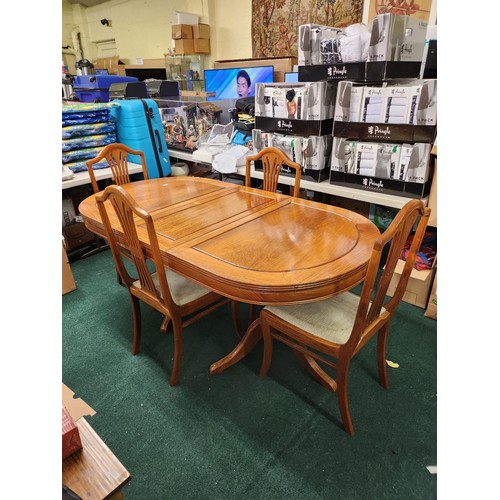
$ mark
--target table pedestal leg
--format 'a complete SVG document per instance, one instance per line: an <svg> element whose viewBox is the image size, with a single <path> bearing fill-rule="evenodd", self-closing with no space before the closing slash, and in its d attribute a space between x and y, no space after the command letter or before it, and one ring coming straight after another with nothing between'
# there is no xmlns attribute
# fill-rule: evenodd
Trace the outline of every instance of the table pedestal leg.
<svg viewBox="0 0 500 500"><path fill-rule="evenodd" d="M247 355L255 346L262 336L262 332L260 326L260 319L256 318L248 328L238 345L227 355L210 366L209 373L212 375L218 374L235 364Z"/></svg>

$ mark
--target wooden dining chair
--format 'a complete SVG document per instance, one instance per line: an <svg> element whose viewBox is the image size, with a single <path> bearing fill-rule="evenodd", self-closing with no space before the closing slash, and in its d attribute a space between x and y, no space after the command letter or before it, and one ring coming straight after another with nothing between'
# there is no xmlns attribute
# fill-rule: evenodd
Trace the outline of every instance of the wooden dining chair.
<svg viewBox="0 0 500 500"><path fill-rule="evenodd" d="M144 179L148 179L148 174L146 165L144 152L139 150L134 150L121 143L113 143L104 147L100 153L94 158L87 161L87 167L92 186L94 193L100 192L93 168L95 164L105 159L110 167L112 174L112 181L117 185L123 185L131 182L128 169L128 154L140 156ZM132 260L126 248L121 247L122 254L129 260ZM124 284L117 270L117 280L120 285Z"/></svg>
<svg viewBox="0 0 500 500"><path fill-rule="evenodd" d="M379 379L384 388L388 388L388 378L386 366L386 345L389 325L394 313L404 294L429 219L430 211L421 200L410 200L398 213L391 224L375 242L360 296L346 292L321 301L306 304L283 306L267 306L261 311L260 319L264 342L264 351L260 377L264 378L271 366L273 339L290 346L305 368L326 388L337 393L342 421L347 434L354 435L354 429L349 411L347 386L350 361L372 337L377 333L377 351ZM386 298L386 293L393 277L396 265L416 221L418 225L401 275L393 296ZM320 363L336 370L336 380L326 373ZM388 253L383 271L379 269L382 255ZM333 364L330 358L334 358L338 361Z"/></svg>
<svg viewBox="0 0 500 500"><path fill-rule="evenodd" d="M230 301L229 300L181 276L167 268L162 260L153 218L148 212L139 207L135 201L121 186L111 185L96 196L99 212L107 233L115 265L130 295L133 315L133 331L132 354L136 355L140 351L141 323L140 300L161 313L164 317L160 329L164 334L172 321L174 340L174 359L170 382L172 386L177 384L180 372L183 346L183 330L194 322ZM132 277L125 266L116 236L111 227L110 217L117 217L124 232L125 245L129 249L137 273L138 279ZM147 234L149 255L147 255L139 240L139 233ZM147 263L153 263L155 269L151 270Z"/></svg>
<svg viewBox="0 0 500 500"><path fill-rule="evenodd" d="M293 196L298 197L300 192L301 167L298 163L294 162L280 149L273 147L266 147L261 150L255 155L246 157L245 186L251 186L251 163L260 160L263 168L263 190L272 192L276 192L278 187L278 180L280 173L282 167L288 167L295 171L295 176L293 192Z"/></svg>
<svg viewBox="0 0 500 500"><path fill-rule="evenodd" d="M135 155L140 157L144 179L148 179L148 175L144 152L139 150L134 150L123 144L119 143L114 143L106 145L99 154L94 158L87 161L87 167L92 186L94 193L98 193L100 191L93 168L95 164L105 159L110 167L114 184L121 185L131 182L128 167L128 154Z"/></svg>
<svg viewBox="0 0 500 500"><path fill-rule="evenodd" d="M293 196L298 198L300 193L301 165L293 161L280 149L273 147L266 147L261 150L255 155L246 157L246 163L245 186L251 187L251 164L259 159L262 163L263 171L263 190L272 192L276 192L278 187L278 180L282 166L288 167L295 171L295 177L293 189ZM244 334L241 325L238 302L234 301L232 304L232 311L235 327L240 337ZM249 304L249 318L248 325L253 322L255 315L255 305Z"/></svg>

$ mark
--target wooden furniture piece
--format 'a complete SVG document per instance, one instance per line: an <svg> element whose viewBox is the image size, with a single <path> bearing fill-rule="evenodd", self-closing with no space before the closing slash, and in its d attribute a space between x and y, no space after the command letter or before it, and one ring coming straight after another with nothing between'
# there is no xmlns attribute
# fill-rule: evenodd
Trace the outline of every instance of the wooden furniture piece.
<svg viewBox="0 0 500 500"><path fill-rule="evenodd" d="M134 150L123 144L119 143L107 144L98 155L94 158L87 161L87 166L89 175L94 193L100 192L93 168L92 166L106 158L111 170L113 182L118 185L122 185L131 182L128 169L129 165L127 159L128 154L140 156L141 161L142 171L144 179L148 179L148 173L144 153L139 150Z"/></svg>
<svg viewBox="0 0 500 500"><path fill-rule="evenodd" d="M93 165L105 158L108 163L112 173L112 179L115 184L122 185L131 182L129 172L129 164L127 160L127 155L130 154L139 156L141 160L142 171L144 179L148 179L148 175L147 170L144 153L139 150L134 150L123 144L119 143L113 143L104 147L97 157L87 161L87 166L89 175L94 193L100 192L93 168ZM132 260L126 249L122 248L121 251L123 256L130 260ZM120 285L123 284L121 277L117 270L117 280Z"/></svg>
<svg viewBox="0 0 500 500"><path fill-rule="evenodd" d="M133 197L120 186L110 186L96 196L97 206L106 231L117 270L130 295L133 313L133 341L132 354L136 354L140 351L141 329L140 301L144 302L162 314L164 318L160 330L165 333L170 321L172 321L174 338L174 360L170 381L170 385L176 385L179 378L182 357L184 328L228 302L227 299L173 272L165 266L161 255L154 221L150 213L139 207ZM109 218L118 220L123 232L124 245L132 257L138 279L131 276L124 264L122 253ZM141 244L140 237L147 240L152 257L147 257ZM148 266L148 260L154 262L154 272ZM138 218L138 228L134 220ZM109 203L105 206L107 199Z"/></svg>
<svg viewBox="0 0 500 500"><path fill-rule="evenodd" d="M83 417L76 422L79 432L83 448L62 461L62 483L67 486L82 498L89 499L114 499L123 498L120 491L123 486L131 479L131 475Z"/></svg>
<svg viewBox="0 0 500 500"><path fill-rule="evenodd" d="M75 173L69 178L61 181L61 188L63 192L63 197L65 190L84 185L91 183L89 174L88 170ZM108 179L112 179L113 175L110 168L102 168L94 171L94 175L97 181ZM128 167L129 174L142 173L142 166L140 165L129 162Z"/></svg>
<svg viewBox="0 0 500 500"><path fill-rule="evenodd" d="M290 346L309 372L326 388L337 393L343 425L347 433L355 435L348 405L347 382L350 361L371 338L377 334L377 351L379 378L383 388L389 387L386 366L386 344L389 324L402 298L428 223L430 211L421 200L410 200L399 212L389 227L375 242L360 297L348 291L316 303L284 306L267 306L261 311L260 318L264 341L264 353L260 376L264 379L270 366L272 354L272 339L277 340ZM386 298L386 293L402 251L415 223L419 219L418 226L402 273L394 295ZM336 370L336 380L329 376L320 366L318 362ZM379 273L382 254L388 248L388 255L383 271ZM327 357L337 358L337 363L333 364Z"/></svg>
<svg viewBox="0 0 500 500"><path fill-rule="evenodd" d="M293 196L298 197L300 193L301 165L291 160L282 150L272 147L264 148L255 155L246 158L246 165L245 186L251 186L251 163L259 160L262 162L263 182L263 189L267 191L276 192L278 187L279 176L282 168L284 165L295 171L293 191ZM233 316L235 320L235 326L239 335L242 336L242 331L239 316L239 307L238 302L233 301ZM253 322L255 315L255 307L251 303L249 314L249 322Z"/></svg>
<svg viewBox="0 0 500 500"><path fill-rule="evenodd" d="M259 159L262 163L263 179L263 190L277 192L278 180L282 166L285 165L295 171L295 179L294 183L293 196L298 197L300 192L301 166L297 163L292 161L284 152L277 148L271 147L264 148L255 155L246 158L246 163L245 186L251 186L251 164Z"/></svg>
<svg viewBox="0 0 500 500"><path fill-rule="evenodd" d="M213 66L215 69L224 68L238 68L262 66L270 65L274 67L274 82L285 82L285 73L294 71L294 66L296 66L298 62L298 58L295 56L277 56L275 57L266 57L246 59L240 59L222 60L214 61Z"/></svg>
<svg viewBox="0 0 500 500"><path fill-rule="evenodd" d="M260 305L306 303L324 299L352 288L364 279L374 243L380 233L374 224L365 217L341 208L286 195L201 177L173 177L134 182L122 186L154 219L162 261L175 272L233 300ZM250 327L234 350L211 367L211 373L219 373L236 362L251 350L260 337L259 329ZM80 203L79 210L89 230L105 237L106 233L95 202L95 194ZM151 255L148 234L136 218L140 242L147 254ZM124 242L123 230L115 216L110 222L119 242Z"/></svg>

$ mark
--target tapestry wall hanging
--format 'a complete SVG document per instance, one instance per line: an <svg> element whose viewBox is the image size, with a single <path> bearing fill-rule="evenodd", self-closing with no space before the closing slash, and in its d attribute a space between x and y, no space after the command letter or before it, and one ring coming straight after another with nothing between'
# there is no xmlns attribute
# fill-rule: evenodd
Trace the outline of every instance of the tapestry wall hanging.
<svg viewBox="0 0 500 500"><path fill-rule="evenodd" d="M363 9L363 0L252 0L252 49L253 57L270 57L297 56L298 52L297 46L298 28L301 24L314 23L329 26L344 27L361 22Z"/></svg>
<svg viewBox="0 0 500 500"><path fill-rule="evenodd" d="M389 13L402 15L406 15L420 19L427 22L429 20L432 3L432 0L370 0L368 15L368 23L377 15L380 14Z"/></svg>

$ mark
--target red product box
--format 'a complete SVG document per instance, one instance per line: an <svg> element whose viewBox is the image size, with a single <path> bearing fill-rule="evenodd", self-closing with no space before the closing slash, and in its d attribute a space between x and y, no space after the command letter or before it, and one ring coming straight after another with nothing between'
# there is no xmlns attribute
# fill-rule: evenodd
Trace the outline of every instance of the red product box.
<svg viewBox="0 0 500 500"><path fill-rule="evenodd" d="M76 451L82 448L82 443L80 437L79 430L71 416L66 408L67 407L62 406L62 458L63 460L72 454Z"/></svg>

